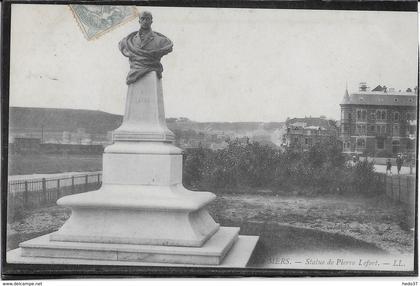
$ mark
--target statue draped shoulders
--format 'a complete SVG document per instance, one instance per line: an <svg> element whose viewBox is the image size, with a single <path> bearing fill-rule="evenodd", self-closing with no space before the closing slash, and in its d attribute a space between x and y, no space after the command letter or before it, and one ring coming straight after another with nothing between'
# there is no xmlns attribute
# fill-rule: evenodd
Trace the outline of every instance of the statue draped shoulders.
<svg viewBox="0 0 420 286"><path fill-rule="evenodd" d="M143 52L148 52L157 53L161 57L167 54L172 51L173 47L173 42L168 38L162 34L158 32L152 31L148 38L146 40L147 43L140 48L140 42L138 38L138 31L134 31L120 41L119 44L120 51L127 57L130 57L132 53Z"/></svg>
<svg viewBox="0 0 420 286"><path fill-rule="evenodd" d="M130 66L130 70L127 79L127 84L133 83L142 77L148 72L155 71L160 79L163 68L160 61L163 56L171 52L173 48L173 44L171 40L162 34L154 31L151 31L141 43L140 38L137 31L131 33L119 42L119 49L123 55L129 58Z"/></svg>
<svg viewBox="0 0 420 286"><path fill-rule="evenodd" d="M155 37L159 37L162 42L163 43L167 45L172 45L173 47L173 44L171 40L169 38L162 34L158 32L152 31L152 35Z"/></svg>
<svg viewBox="0 0 420 286"><path fill-rule="evenodd" d="M134 36L138 32L132 32L121 40L118 44L119 48L121 52L124 56L128 57L130 56L128 50L128 43L127 45L128 40Z"/></svg>

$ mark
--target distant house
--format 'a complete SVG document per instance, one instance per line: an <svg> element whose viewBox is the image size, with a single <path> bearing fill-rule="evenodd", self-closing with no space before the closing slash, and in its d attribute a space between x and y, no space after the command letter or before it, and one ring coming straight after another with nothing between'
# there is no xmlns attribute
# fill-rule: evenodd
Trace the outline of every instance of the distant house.
<svg viewBox="0 0 420 286"><path fill-rule="evenodd" d="M416 111L417 105L417 88L412 89L407 89L403 92L399 91L379 85L370 91L364 83L359 86L359 91L349 94L347 88L340 106L341 108L341 119L340 138L343 143L343 152L348 153L353 153L364 154L377 157L382 157L395 156L399 153L414 153L416 144L417 115Z"/></svg>
<svg viewBox="0 0 420 286"><path fill-rule="evenodd" d="M228 145L229 144L225 141L223 141L219 143L211 143L210 145L210 149L214 150L218 150L226 148Z"/></svg>
<svg viewBox="0 0 420 286"><path fill-rule="evenodd" d="M41 138L19 137L15 137L13 143L9 144L10 152L12 154L86 154L99 155L103 153L104 149L103 145L97 144L72 144L50 143L41 143Z"/></svg>
<svg viewBox="0 0 420 286"><path fill-rule="evenodd" d="M183 149L200 148L210 148L211 144L211 143L207 141L194 138L190 138L192 139L184 140L186 139L181 139L179 146L179 147Z"/></svg>
<svg viewBox="0 0 420 286"><path fill-rule="evenodd" d="M44 154L76 154L95 155L99 155L103 154L104 149L103 145L99 144L65 144L49 143L45 143L40 145L40 152Z"/></svg>
<svg viewBox="0 0 420 286"><path fill-rule="evenodd" d="M286 122L286 126L288 127L293 124L295 125L308 126L317 126L322 127L329 131L330 132L338 132L338 126L337 128L336 123L334 120L328 119L324 116L317 117L313 117L308 117L296 118L288 119Z"/></svg>
<svg viewBox="0 0 420 286"><path fill-rule="evenodd" d="M310 149L313 146L320 143L322 144L327 142L332 139L336 137L323 127L317 126L295 126L291 125L288 130L285 136L285 145L290 148L306 151Z"/></svg>
<svg viewBox="0 0 420 286"><path fill-rule="evenodd" d="M11 145L11 153L36 153L40 151L41 139L39 138L19 137L16 137L15 136L14 141Z"/></svg>
<svg viewBox="0 0 420 286"><path fill-rule="evenodd" d="M304 118L295 118L291 119L286 122L287 130L286 134L283 137L283 144L288 147L297 150L306 151L316 144L323 144L338 136L338 131L336 126L334 122L323 117L308 117Z"/></svg>

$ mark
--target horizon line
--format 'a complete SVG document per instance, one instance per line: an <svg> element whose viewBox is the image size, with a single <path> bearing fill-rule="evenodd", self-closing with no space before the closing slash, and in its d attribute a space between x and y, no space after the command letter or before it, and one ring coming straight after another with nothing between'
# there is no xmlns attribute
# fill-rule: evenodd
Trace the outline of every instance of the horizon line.
<svg viewBox="0 0 420 286"><path fill-rule="evenodd" d="M192 122L201 123L283 123L287 121L287 118L291 119L298 118L320 118L324 116L326 120L340 120L335 118L329 117L323 115L315 116L308 116L304 115L306 116L294 116L296 117L287 116L285 120L273 121L201 121L190 119L190 118L186 116L170 117L165 117L166 121L168 119L174 119L185 118ZM43 107L37 106L39 107L29 106L9 106L9 110L11 108L22 108L45 109L68 110L92 111L101 112L113 115L120 116L124 116L124 114L113 113L106 111L98 109L73 108L71 107L66 108L52 107Z"/></svg>

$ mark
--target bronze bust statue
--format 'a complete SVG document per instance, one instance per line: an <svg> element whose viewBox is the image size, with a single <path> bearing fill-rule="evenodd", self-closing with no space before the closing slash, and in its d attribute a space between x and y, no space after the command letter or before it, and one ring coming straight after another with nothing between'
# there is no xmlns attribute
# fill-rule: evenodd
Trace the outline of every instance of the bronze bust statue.
<svg viewBox="0 0 420 286"><path fill-rule="evenodd" d="M160 62L161 58L172 51L173 45L171 40L158 32L152 31L151 26L153 21L152 14L144 10L139 16L140 30L129 34L129 35L120 41L119 48L123 55L129 58L130 70L126 80L127 84L132 84L149 72L155 71L160 79L164 67Z"/></svg>

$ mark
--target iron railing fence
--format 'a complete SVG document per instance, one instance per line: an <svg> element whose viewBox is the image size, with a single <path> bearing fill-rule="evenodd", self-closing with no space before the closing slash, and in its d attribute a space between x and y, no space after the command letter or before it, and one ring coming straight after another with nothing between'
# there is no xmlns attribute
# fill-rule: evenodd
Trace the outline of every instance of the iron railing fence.
<svg viewBox="0 0 420 286"><path fill-rule="evenodd" d="M55 204L58 199L64 196L84 192L95 190L100 188L102 181L102 172L96 172L70 176L61 176L37 179L12 180L8 182L8 208L13 216L14 211L20 208L28 209L51 205Z"/></svg>

